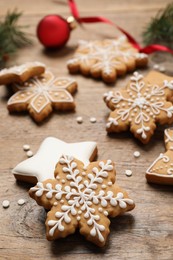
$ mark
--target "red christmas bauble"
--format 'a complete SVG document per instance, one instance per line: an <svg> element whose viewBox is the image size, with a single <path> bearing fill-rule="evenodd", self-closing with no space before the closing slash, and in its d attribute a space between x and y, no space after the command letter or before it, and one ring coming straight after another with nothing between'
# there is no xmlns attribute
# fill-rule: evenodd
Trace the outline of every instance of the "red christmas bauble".
<svg viewBox="0 0 173 260"><path fill-rule="evenodd" d="M49 16L45 16L39 23L37 27L37 34L38 38L43 45L47 48L59 48L64 46L68 40L70 35L70 31L71 31L70 27L68 23L65 19L60 16L56 15L47 15Z"/></svg>

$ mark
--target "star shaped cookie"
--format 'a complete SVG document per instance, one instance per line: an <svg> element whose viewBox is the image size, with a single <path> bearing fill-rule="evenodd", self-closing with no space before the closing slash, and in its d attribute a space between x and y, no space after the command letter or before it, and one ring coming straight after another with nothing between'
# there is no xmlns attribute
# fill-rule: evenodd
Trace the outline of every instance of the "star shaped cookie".
<svg viewBox="0 0 173 260"><path fill-rule="evenodd" d="M166 129L164 133L165 139L166 152L163 154L162 152L158 157L151 165L147 170L146 173L146 178L148 182L150 182L160 184L173 185L173 129L169 128L171 129Z"/></svg>
<svg viewBox="0 0 173 260"><path fill-rule="evenodd" d="M40 122L49 116L53 109L61 111L74 110L75 106L74 101L72 95L77 89L77 83L73 79L62 77L58 78L54 77L50 71L46 71L45 73L38 77L32 78L26 82L25 82L23 86L19 85L15 85L16 93L8 100L7 107L10 112L15 112L28 111L30 115L36 122Z"/></svg>
<svg viewBox="0 0 173 260"><path fill-rule="evenodd" d="M55 170L55 178L46 180L44 182L40 182L34 187L30 189L29 194L40 205L49 210L46 221L46 235L48 240L52 240L73 234L78 227L80 232L86 239L101 247L105 245L110 230L109 229L110 221L107 216L115 217L134 208L134 202L128 197L127 193L115 184L115 171L114 166L111 160L99 161L90 163L86 168L82 162L70 156L65 156L65 155L60 158Z"/></svg>
<svg viewBox="0 0 173 260"><path fill-rule="evenodd" d="M114 40L108 39L100 41L89 41L91 42L83 41L79 41L79 46L74 55L74 57L67 62L67 66L70 72L73 73L81 72L82 74L86 76L90 75L94 78L102 78L103 81L107 83L112 83L116 80L117 76L123 75L129 71L134 71L136 67L144 67L148 64L148 59L147 55L143 53L139 53L137 49L132 46L128 41L126 37L122 36Z"/></svg>
<svg viewBox="0 0 173 260"><path fill-rule="evenodd" d="M96 142L90 142L90 141L75 143L67 143L61 140L54 137L47 137L41 144L37 152L34 156L23 161L18 164L12 171L12 172L17 180L23 181L35 184L39 181L40 182L50 178L54 178L54 174L55 166L62 154L68 153L69 155L74 156L84 163L84 165L88 165L90 161L93 161L97 154L97 146Z"/></svg>
<svg viewBox="0 0 173 260"><path fill-rule="evenodd" d="M28 62L18 66L14 66L9 68L2 69L0 72L0 85L5 85L13 83L22 83L28 80L29 78L40 75L45 72L45 66L43 63L39 62L35 61L37 62Z"/></svg>
<svg viewBox="0 0 173 260"><path fill-rule="evenodd" d="M153 134L156 127L156 123L163 124L171 124L173 121L173 106L171 101L173 94L173 78L167 76L158 72L152 71L145 77L141 74L135 72L131 78L129 83L127 87L119 91L113 93L112 91L104 94L104 100L107 105L112 111L110 114L106 127L108 133L125 131L129 129L134 135L138 139L144 144L148 143L150 139Z"/></svg>

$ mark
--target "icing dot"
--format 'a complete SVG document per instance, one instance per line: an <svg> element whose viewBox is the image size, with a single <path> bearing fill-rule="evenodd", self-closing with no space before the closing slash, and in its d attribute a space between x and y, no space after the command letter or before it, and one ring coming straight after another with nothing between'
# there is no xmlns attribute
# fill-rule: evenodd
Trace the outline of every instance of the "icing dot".
<svg viewBox="0 0 173 260"><path fill-rule="evenodd" d="M63 95L61 95L61 98L64 99L66 97Z"/></svg>
<svg viewBox="0 0 173 260"><path fill-rule="evenodd" d="M25 204L25 200L23 199L19 199L18 201L18 205L23 206L21 205Z"/></svg>
<svg viewBox="0 0 173 260"><path fill-rule="evenodd" d="M61 201L60 199L60 203L63 204L64 202L63 198Z"/></svg>
<svg viewBox="0 0 173 260"><path fill-rule="evenodd" d="M112 182L111 181L107 183L109 186L112 186Z"/></svg>
<svg viewBox="0 0 173 260"><path fill-rule="evenodd" d="M62 178L61 183L65 184L65 180L63 179Z"/></svg>
<svg viewBox="0 0 173 260"><path fill-rule="evenodd" d="M137 97L134 95L132 95L132 98L135 99Z"/></svg>
<svg viewBox="0 0 173 260"><path fill-rule="evenodd" d="M83 118L80 116L76 118L77 123L81 124L82 122L83 124Z"/></svg>
<svg viewBox="0 0 173 260"><path fill-rule="evenodd" d="M61 178L58 176L56 176L56 179L59 180Z"/></svg>
<svg viewBox="0 0 173 260"><path fill-rule="evenodd" d="M85 166L84 165L83 170L87 170L87 166Z"/></svg>
<svg viewBox="0 0 173 260"><path fill-rule="evenodd" d="M24 144L23 146L23 150L26 151L30 150L30 146L28 144Z"/></svg>
<svg viewBox="0 0 173 260"><path fill-rule="evenodd" d="M57 92L56 91L54 95L55 97L59 96L59 93Z"/></svg>
<svg viewBox="0 0 173 260"><path fill-rule="evenodd" d="M108 216L108 211L104 211L104 215L107 216Z"/></svg>
<svg viewBox="0 0 173 260"><path fill-rule="evenodd" d="M140 152L139 151L135 151L134 153L134 157L138 158L140 156Z"/></svg>
<svg viewBox="0 0 173 260"><path fill-rule="evenodd" d="M33 156L33 152L30 150L28 151L26 152L28 153L26 153L28 157L32 157Z"/></svg>
<svg viewBox="0 0 173 260"><path fill-rule="evenodd" d="M79 216L77 216L77 220L80 221L81 219L81 217Z"/></svg>
<svg viewBox="0 0 173 260"><path fill-rule="evenodd" d="M78 212L79 215L83 213L82 212L80 209Z"/></svg>
<svg viewBox="0 0 173 260"><path fill-rule="evenodd" d="M106 187L106 185L104 184L101 186L104 190Z"/></svg>
<svg viewBox="0 0 173 260"><path fill-rule="evenodd" d="M132 111L137 112L137 108L136 108Z"/></svg>
<svg viewBox="0 0 173 260"><path fill-rule="evenodd" d="M158 96L156 99L157 101L161 99L159 98Z"/></svg>
<svg viewBox="0 0 173 260"><path fill-rule="evenodd" d="M53 205L56 206L59 204L56 202L55 201Z"/></svg>
<svg viewBox="0 0 173 260"><path fill-rule="evenodd" d="M8 208L10 206L10 202L8 200L4 200L2 203L3 208Z"/></svg>
<svg viewBox="0 0 173 260"><path fill-rule="evenodd" d="M95 117L91 117L90 120L91 123L96 123L96 121L97 121Z"/></svg>
<svg viewBox="0 0 173 260"><path fill-rule="evenodd" d="M149 101L154 102L154 99L153 98Z"/></svg>
<svg viewBox="0 0 173 260"><path fill-rule="evenodd" d="M130 177L132 175L132 171L130 170L125 170L125 172L126 176Z"/></svg>
<svg viewBox="0 0 173 260"><path fill-rule="evenodd" d="M86 173L84 172L81 173L83 174L81 175L86 176Z"/></svg>

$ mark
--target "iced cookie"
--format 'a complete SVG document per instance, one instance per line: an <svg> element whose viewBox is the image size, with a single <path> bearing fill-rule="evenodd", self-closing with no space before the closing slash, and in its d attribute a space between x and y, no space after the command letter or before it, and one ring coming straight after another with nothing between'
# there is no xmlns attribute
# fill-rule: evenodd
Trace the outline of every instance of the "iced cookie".
<svg viewBox="0 0 173 260"><path fill-rule="evenodd" d="M129 129L134 135L138 139L144 144L148 143L150 139L153 134L156 127L156 123L163 124L171 124L173 121L173 105L170 101L173 95L173 78L167 76L158 72L152 71L145 77L141 74L135 72L131 78L129 83L126 88L119 91L113 93L112 91L104 94L104 100L107 105L112 111L110 114L106 127L108 133L125 131Z"/></svg>
<svg viewBox="0 0 173 260"><path fill-rule="evenodd" d="M46 71L45 73L38 77L32 78L26 82L25 82L23 86L19 85L15 85L16 93L8 100L7 107L10 113L17 112L28 111L30 115L36 122L40 122L49 116L53 109L61 111L74 110L75 108L75 104L72 95L77 89L77 84L75 80L68 78L64 77L56 78L50 71Z"/></svg>
<svg viewBox="0 0 173 260"><path fill-rule="evenodd" d="M94 78L102 78L103 81L107 83L112 83L116 80L117 76L123 75L130 71L134 71L138 67L144 67L148 64L148 59L147 55L143 53L139 53L137 49L132 46L128 41L126 37L123 36L113 40L109 39L100 41L80 41L79 46L74 55L74 57L67 62L67 66L70 72L73 73L81 72L82 74L87 76L90 75Z"/></svg>
<svg viewBox="0 0 173 260"><path fill-rule="evenodd" d="M17 180L35 184L39 181L40 182L45 181L43 180L54 178L54 174L55 166L62 154L68 153L69 155L74 156L84 163L85 166L89 164L89 162L94 160L97 155L97 146L96 142L92 142L88 141L87 142L71 143L67 143L59 139L52 137L47 137L42 143L36 154L32 157L25 160L19 163L12 171L12 172Z"/></svg>
<svg viewBox="0 0 173 260"><path fill-rule="evenodd" d="M41 75L45 70L45 65L39 62L28 62L21 65L3 69L0 72L0 85L5 85L13 83L22 83L26 81L30 78L32 77Z"/></svg>
<svg viewBox="0 0 173 260"><path fill-rule="evenodd" d="M165 141L166 151L164 154L162 152L157 158L148 169L146 172L146 178L148 182L160 184L173 185L173 129L169 128L171 129L166 129L164 133L165 137Z"/></svg>
<svg viewBox="0 0 173 260"><path fill-rule="evenodd" d="M57 165L55 171L55 179L49 179L43 182L39 182L36 186L30 189L29 194L40 205L49 210L46 221L46 235L48 240L53 240L73 234L78 227L80 232L86 239L101 247L105 245L107 237L110 232L109 228L110 222L108 216L115 217L134 208L134 202L128 197L127 193L115 184L115 171L114 166L111 160L99 161L90 163L86 168L82 162L70 156L62 156Z"/></svg>

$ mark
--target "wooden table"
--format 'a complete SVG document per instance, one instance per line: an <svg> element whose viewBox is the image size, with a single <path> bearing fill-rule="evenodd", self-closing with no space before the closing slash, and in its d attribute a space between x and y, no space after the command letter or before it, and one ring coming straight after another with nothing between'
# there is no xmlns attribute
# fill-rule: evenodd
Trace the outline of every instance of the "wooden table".
<svg viewBox="0 0 173 260"><path fill-rule="evenodd" d="M116 134L110 137L106 134L105 124L109 111L103 102L101 95L112 88L102 82L76 75L74 78L78 81L79 89L75 97L77 107L76 112L63 114L55 113L45 122L39 126L32 121L28 114L24 115L9 115L6 106L9 95L4 85L0 89L0 173L1 177L0 186L0 203L7 198L10 202L9 209L0 208L0 259L24 260L33 259L94 259L98 258L105 259L153 259L173 259L173 191L172 187L146 184L145 171L160 152L164 152L163 132L164 128L160 127L156 130L154 136L148 145L143 145L134 139L132 135L128 133ZM30 144L32 151L36 152L41 142L48 136L53 136L68 142L76 142L89 140L98 142L98 159L106 159L110 158L116 162L117 176L117 181L119 185L127 190L136 203L136 207L132 212L116 218L111 221L111 233L106 247L101 249L88 242L78 233L54 242L47 241L45 237L45 227L44 223L46 216L44 209L40 207L29 197L27 192L30 186L23 183L17 183L11 173L12 168L20 161L26 157L22 147L26 143ZM8 65L19 64L24 62L37 60L46 64L54 74L68 76L66 62L72 55L79 39L90 40L116 36L121 34L114 28L105 24L97 24L87 25L72 32L70 40L67 45L61 51L49 52L45 51L35 37L36 24L44 15L55 13L68 18L69 9L65 1L32 0L28 1L16 0L11 1L0 0L0 14L2 19L7 11L16 7L24 12L20 22L25 25L29 24L28 32L33 35L34 46L22 49L11 59ZM133 0L129 1L116 0L90 0L86 1L78 0L77 3L82 15L102 15L110 19L128 31L139 41L141 40L141 33L145 25L157 11L171 1L155 0L151 1ZM168 74L173 76L172 57L168 54L155 54L150 56L150 67L144 71L145 75L152 67L156 63L164 65ZM116 81L116 89L123 87L129 79L130 75ZM126 169L131 169L134 174L128 178L124 173ZM19 206L17 202L21 197L27 201L24 206ZM138 159L134 158L133 154L137 149L142 154ZM76 116L83 116L83 124L77 124ZM97 117L97 123L91 124L89 120L91 116Z"/></svg>

